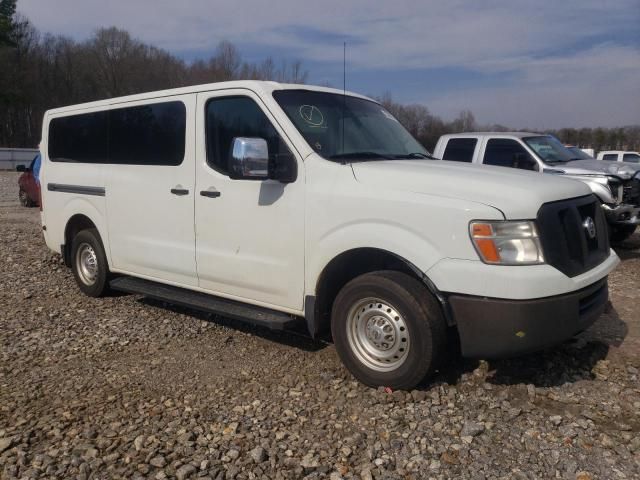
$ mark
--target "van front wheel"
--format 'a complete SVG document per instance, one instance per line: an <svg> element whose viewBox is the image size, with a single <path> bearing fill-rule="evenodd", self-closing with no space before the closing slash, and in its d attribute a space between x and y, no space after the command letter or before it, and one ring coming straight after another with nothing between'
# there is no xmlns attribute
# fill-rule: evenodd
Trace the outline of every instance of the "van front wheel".
<svg viewBox="0 0 640 480"><path fill-rule="evenodd" d="M79 232L73 240L71 250L72 268L76 282L81 290L87 295L93 297L99 297L107 293L109 272L105 254L100 237L96 229L87 229Z"/></svg>
<svg viewBox="0 0 640 480"><path fill-rule="evenodd" d="M443 353L446 337L446 325L437 301L421 282L403 273L392 271L380 271L359 276L345 285L336 298L333 306L331 323L334 343L341 360L357 379L370 386L386 386L396 389L411 389L434 371Z"/></svg>

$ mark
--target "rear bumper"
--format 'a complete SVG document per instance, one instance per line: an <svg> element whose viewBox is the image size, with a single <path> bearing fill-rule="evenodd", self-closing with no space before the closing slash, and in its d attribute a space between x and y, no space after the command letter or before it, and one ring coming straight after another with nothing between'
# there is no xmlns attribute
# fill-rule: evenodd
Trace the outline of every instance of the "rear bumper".
<svg viewBox="0 0 640 480"><path fill-rule="evenodd" d="M593 284L578 291L550 297L526 300L510 300L452 294L448 299L454 319L458 328L463 356L474 358L498 358L528 353L558 344L589 327L604 311L608 298L608 286L606 277Z"/></svg>

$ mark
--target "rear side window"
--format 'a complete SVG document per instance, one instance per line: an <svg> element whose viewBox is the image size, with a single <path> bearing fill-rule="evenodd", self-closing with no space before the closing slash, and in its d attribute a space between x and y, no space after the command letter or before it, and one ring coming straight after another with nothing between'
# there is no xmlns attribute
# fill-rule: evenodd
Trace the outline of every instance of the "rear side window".
<svg viewBox="0 0 640 480"><path fill-rule="evenodd" d="M527 170L535 170L537 166L535 161L524 148L524 147L514 140L510 139L490 139L487 143L484 155L483 163L489 165L502 166L522 169Z"/></svg>
<svg viewBox="0 0 640 480"><path fill-rule="evenodd" d="M618 154L606 154L603 156L603 160L608 161L617 161Z"/></svg>
<svg viewBox="0 0 640 480"><path fill-rule="evenodd" d="M49 126L49 135L48 148L49 158L55 162L100 163L109 163L108 156L108 111L101 111L56 118L52 119Z"/></svg>
<svg viewBox="0 0 640 480"><path fill-rule="evenodd" d="M640 163L640 155L634 153L632 154L627 153L629 154L624 154L623 159L624 162L639 163Z"/></svg>
<svg viewBox="0 0 640 480"><path fill-rule="evenodd" d="M49 158L55 162L67 162L174 166L182 164L185 148L186 111L183 102L176 101L136 106L56 118L49 123Z"/></svg>
<svg viewBox="0 0 640 480"><path fill-rule="evenodd" d="M443 160L463 162L472 162L473 156L477 142L477 139L473 138L451 138L447 144L443 156Z"/></svg>
<svg viewBox="0 0 640 480"><path fill-rule="evenodd" d="M209 100L206 107L207 163L213 168L225 174L229 172L228 163L233 139L237 137L244 137L261 138L267 141L270 161L275 161L282 156L292 156L291 152L265 114L253 100L247 97L237 96L239 97L230 97L216 98Z"/></svg>

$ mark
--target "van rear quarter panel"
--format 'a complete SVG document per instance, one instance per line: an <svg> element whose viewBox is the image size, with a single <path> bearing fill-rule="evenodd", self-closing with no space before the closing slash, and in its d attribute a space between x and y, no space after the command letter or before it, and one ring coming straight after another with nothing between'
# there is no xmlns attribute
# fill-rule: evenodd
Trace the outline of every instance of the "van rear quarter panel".
<svg viewBox="0 0 640 480"><path fill-rule="evenodd" d="M47 187L51 184L57 184L87 187L105 187L105 178L107 165L99 164L88 164L68 162L51 162L48 151L48 127L51 119L81 112L69 112L63 114L45 115L42 134L41 149L43 160L41 174L42 216L42 222L46 229L44 233L46 244L50 249L60 253L60 246L65 243L64 234L68 221L73 215L82 214L89 218L95 225L101 237L109 264L111 261L108 233L106 222L106 205L104 196L89 195L52 191ZM102 108L96 108L81 111L84 112L102 110Z"/></svg>

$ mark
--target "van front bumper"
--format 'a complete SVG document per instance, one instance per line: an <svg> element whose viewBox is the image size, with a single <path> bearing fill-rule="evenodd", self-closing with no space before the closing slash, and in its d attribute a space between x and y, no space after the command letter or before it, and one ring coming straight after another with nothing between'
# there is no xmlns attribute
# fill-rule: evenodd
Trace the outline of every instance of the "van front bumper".
<svg viewBox="0 0 640 480"><path fill-rule="evenodd" d="M447 298L459 332L462 355L471 358L496 358L520 355L549 347L561 343L589 327L604 312L608 297L607 277L584 288L573 292L544 298L521 300L512 300L452 294Z"/></svg>

